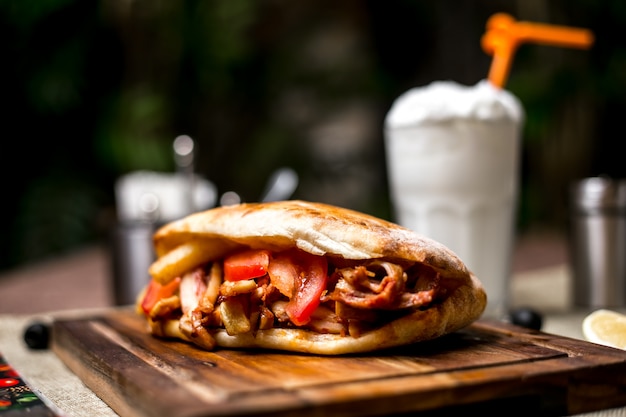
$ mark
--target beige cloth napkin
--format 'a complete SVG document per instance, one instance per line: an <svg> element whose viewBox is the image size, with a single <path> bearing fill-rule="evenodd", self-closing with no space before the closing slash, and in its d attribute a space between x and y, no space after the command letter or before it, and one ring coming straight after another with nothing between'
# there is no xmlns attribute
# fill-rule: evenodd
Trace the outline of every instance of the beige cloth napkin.
<svg viewBox="0 0 626 417"><path fill-rule="evenodd" d="M71 417L109 417L118 415L82 383L80 379L67 368L51 350L30 350L23 340L24 330L35 321L50 322L53 316L47 315L26 316L22 315L0 315L0 351L5 358L31 388L43 401L60 415ZM78 312L65 312L61 315L71 315L82 314Z"/></svg>

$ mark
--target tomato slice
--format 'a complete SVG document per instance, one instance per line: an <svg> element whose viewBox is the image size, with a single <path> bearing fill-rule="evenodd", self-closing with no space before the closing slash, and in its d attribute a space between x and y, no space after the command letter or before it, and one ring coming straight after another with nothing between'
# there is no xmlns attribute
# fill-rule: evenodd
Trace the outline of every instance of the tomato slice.
<svg viewBox="0 0 626 417"><path fill-rule="evenodd" d="M236 253L228 257L224 261L224 279L230 281L236 281L257 278L265 275L268 270L270 259L270 252L267 250L260 250L252 249Z"/></svg>
<svg viewBox="0 0 626 417"><path fill-rule="evenodd" d="M152 280L149 284L141 304L141 309L148 315L156 303L160 300L174 295L180 286L181 278L177 276L175 279L164 285Z"/></svg>
<svg viewBox="0 0 626 417"><path fill-rule="evenodd" d="M269 265L268 272L271 283L278 289L280 293L290 298L293 298L295 285L299 272L293 262L292 257L284 253L280 253L272 257Z"/></svg>
<svg viewBox="0 0 626 417"><path fill-rule="evenodd" d="M308 323L314 310L320 305L320 297L326 288L327 282L328 265L325 258L299 251L292 258L298 272L295 282L294 294L286 306L286 312L292 322L296 325L300 326Z"/></svg>

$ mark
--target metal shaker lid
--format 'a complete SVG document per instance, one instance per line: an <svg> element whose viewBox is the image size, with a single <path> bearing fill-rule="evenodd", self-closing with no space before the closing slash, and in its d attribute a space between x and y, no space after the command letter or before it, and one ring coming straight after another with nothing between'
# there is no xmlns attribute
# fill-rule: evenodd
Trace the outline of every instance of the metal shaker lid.
<svg viewBox="0 0 626 417"><path fill-rule="evenodd" d="M590 177L574 182L571 186L570 191L571 205L576 211L587 212L617 212L626 210L626 180L618 180L607 177Z"/></svg>

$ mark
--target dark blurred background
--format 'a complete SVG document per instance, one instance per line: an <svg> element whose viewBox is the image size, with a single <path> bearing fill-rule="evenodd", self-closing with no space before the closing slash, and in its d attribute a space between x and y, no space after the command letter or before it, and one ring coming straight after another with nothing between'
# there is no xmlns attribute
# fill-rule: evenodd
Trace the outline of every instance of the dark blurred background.
<svg viewBox="0 0 626 417"><path fill-rule="evenodd" d="M271 172L279 166L291 166L302 178L295 197L337 204L392 219L388 195L382 131L383 118L395 98L409 88L447 79L471 85L486 77L491 60L479 46L487 19L496 12L510 12L516 19L589 28L597 36L593 48L587 51L524 44L517 52L507 88L520 98L526 110L522 166L522 193L518 224L519 234L539 227L563 232L567 215L566 185L576 178L593 175L626 176L621 150L622 131L620 123L626 109L626 2L615 0L389 0L385 1L329 0L95 0L0 0L0 39L2 50L0 109L2 145L2 220L0 224L0 270L104 241L115 222L114 180L133 170L173 171L172 142L180 134L190 135L197 142L196 170L215 184L220 192L235 190L247 201L258 199Z"/></svg>

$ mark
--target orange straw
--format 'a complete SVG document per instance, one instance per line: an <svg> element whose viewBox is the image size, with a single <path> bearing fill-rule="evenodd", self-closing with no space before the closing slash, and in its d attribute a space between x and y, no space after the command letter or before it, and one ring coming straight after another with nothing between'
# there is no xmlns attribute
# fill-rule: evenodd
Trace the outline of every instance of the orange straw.
<svg viewBox="0 0 626 417"><path fill-rule="evenodd" d="M488 78L493 85L503 88L506 83L516 49L523 42L584 49L588 49L594 41L593 33L586 29L536 23L517 21L510 15L503 13L497 13L490 17L486 25L487 29L481 40L482 47L485 52L493 56Z"/></svg>

